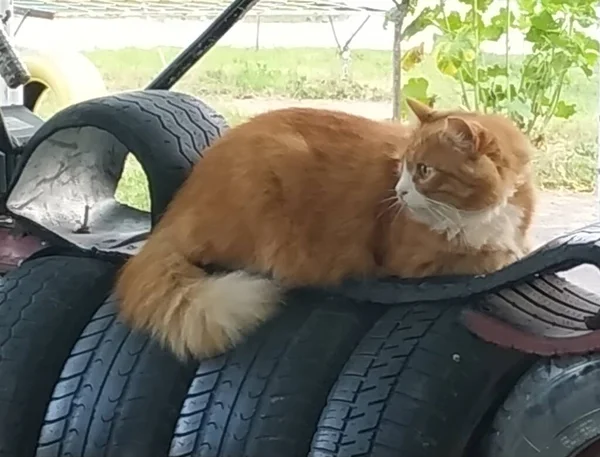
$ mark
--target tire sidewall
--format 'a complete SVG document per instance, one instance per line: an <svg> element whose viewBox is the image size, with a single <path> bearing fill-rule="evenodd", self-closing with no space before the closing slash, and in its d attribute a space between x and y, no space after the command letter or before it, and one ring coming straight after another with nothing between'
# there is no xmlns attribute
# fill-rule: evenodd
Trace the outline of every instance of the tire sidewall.
<svg viewBox="0 0 600 457"><path fill-rule="evenodd" d="M490 435L487 447L489 457L570 457L600 437L600 355L595 356L558 358L538 362L521 378L498 414L494 423L494 432Z"/></svg>
<svg viewBox="0 0 600 457"><path fill-rule="evenodd" d="M226 120L212 108L200 100L190 95L171 91L156 90L152 91L135 91L101 97L75 104L57 113L42 125L25 146L9 187L7 202L11 200L11 196L31 158L39 146L57 132L71 128L94 127L109 133L132 152L142 167L147 177L151 203L151 221L156 223L204 150L228 128ZM155 124L147 124L148 118L142 118L136 113L141 112L149 113L147 107L140 107L140 102L148 103L153 101L157 102L157 110L152 117ZM172 103L176 100L196 112L197 120L188 112L180 116L176 116L174 109L182 112L186 109ZM198 122L211 127L210 133L198 125ZM173 133L168 127L176 127L179 132ZM185 138L177 138L177 133L181 133ZM160 114L165 118L159 119Z"/></svg>
<svg viewBox="0 0 600 457"><path fill-rule="evenodd" d="M464 328L458 319L461 309L457 305L417 303L413 305L393 307L380 319L364 337L347 362L330 394L313 439L310 457L368 455L457 457L471 455L470 450L477 441L486 418L506 396L515 382L531 365L530 357L494 346L479 340Z"/></svg>

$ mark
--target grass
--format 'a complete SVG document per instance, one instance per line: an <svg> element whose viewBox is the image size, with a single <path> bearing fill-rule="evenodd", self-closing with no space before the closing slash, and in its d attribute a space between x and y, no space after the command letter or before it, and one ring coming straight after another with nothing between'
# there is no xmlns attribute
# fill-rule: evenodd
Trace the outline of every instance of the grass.
<svg viewBox="0 0 600 457"><path fill-rule="evenodd" d="M226 116L233 126L257 111L270 108L269 100L284 99L293 105L296 100L316 99L343 102L369 101L384 104L391 102L391 80L392 70L391 53L386 51L354 50L352 54L351 81L341 80L341 63L334 49L271 49L251 50L216 47L178 83L174 89L193 94L202 98ZM555 120L546 133L547 142L536 154L536 168L539 185L544 188L577 191L589 191L594 189L597 145L598 87L597 74L589 79L579 72L573 72L563 94L567 100L576 103L577 112L571 119L564 121ZM173 48L138 49L131 48L119 50L99 50L86 53L102 73L110 92L142 88L159 72L165 61L170 62L180 50ZM403 78L422 76L429 80L431 92L438 95L438 104L442 107L456 106L459 102L459 87L453 80L440 74L429 58L407 74ZM119 193L123 198L137 206L146 206L145 185L142 171L129 164ZM520 66L522 58L516 56L511 59L514 67ZM493 60L496 56L486 56ZM250 104L247 99L254 99Z"/></svg>

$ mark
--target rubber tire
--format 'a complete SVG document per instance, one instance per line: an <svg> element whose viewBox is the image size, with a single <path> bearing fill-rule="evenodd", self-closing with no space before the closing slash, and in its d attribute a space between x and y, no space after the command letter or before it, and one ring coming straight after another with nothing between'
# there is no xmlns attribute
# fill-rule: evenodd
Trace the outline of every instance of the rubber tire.
<svg viewBox="0 0 600 457"><path fill-rule="evenodd" d="M62 109L70 105L107 94L107 90L100 72L90 60L82 54L78 52L67 51L19 49L20 57L31 76L30 81L24 85L24 105L35 113L41 95L47 90L52 90L58 102L58 108Z"/></svg>
<svg viewBox="0 0 600 457"><path fill-rule="evenodd" d="M330 387L353 348L381 313L377 308L358 307L349 301L317 307L326 299L312 295L302 298L295 294L287 299L287 310L266 324L230 353L191 365L182 366L168 353L147 340L145 335L130 333L115 317L115 304L108 303L100 309L82 336L65 367L47 411L46 421L40 436L37 457L72 455L132 456L157 457L190 455L239 457L305 457L320 413Z"/></svg>
<svg viewBox="0 0 600 457"><path fill-rule="evenodd" d="M516 352L501 349L476 339L458 321L460 307L447 304L423 304L395 307L379 320L361 342L341 372L322 414L309 457L395 457L399 456L422 457L464 457L479 432L479 426L497 403L502 401L516 379L532 362L532 358Z"/></svg>
<svg viewBox="0 0 600 457"><path fill-rule="evenodd" d="M201 157L202 151L227 129L227 124L224 118L210 107L193 96L170 91L154 90L150 91L136 91L103 97L75 104L57 113L41 126L26 145L23 152L23 159L15 176L19 176L23 167L27 166L27 160L39 145L54 133L67 128L91 126L110 132L134 155L141 165L148 178L152 220L154 224L172 199L177 190L187 177L194 163Z"/></svg>
<svg viewBox="0 0 600 457"><path fill-rule="evenodd" d="M522 377L497 413L484 450L480 455L488 457L569 457L593 441L600 439L600 355L593 356L557 358L541 360Z"/></svg>
<svg viewBox="0 0 600 457"><path fill-rule="evenodd" d="M25 262L21 267L10 272L0 282L0 456L13 457L30 457L34 453L46 406L50 398L62 366L79 335L99 305L104 299L113 282L118 265L91 258L65 257L45 257Z"/></svg>
<svg viewBox="0 0 600 457"><path fill-rule="evenodd" d="M328 297L322 293L298 292L285 298L288 309L233 352L204 362L200 365L181 412L181 417L176 428L169 457L305 457L309 450L310 442L329 391L345 361L361 338L381 314L382 309L356 304L347 299Z"/></svg>
<svg viewBox="0 0 600 457"><path fill-rule="evenodd" d="M135 449L134 455L165 455L186 393L195 371L195 365L183 365L144 335L130 332L117 318L116 305L111 297L98 311L79 339L66 363L47 410L44 424L39 437L37 455L94 455L102 451L104 455L126 455L132 445ZM92 125L111 132L137 157L148 176L154 216L160 215L205 148L227 128L225 120L209 107L191 96L167 91L140 91L94 100L71 107L53 117L30 142L31 151L54 132L67 127ZM150 403L149 407L137 408L145 401Z"/></svg>
<svg viewBox="0 0 600 457"><path fill-rule="evenodd" d="M194 373L195 365L185 365L178 362L170 354L144 335L129 330L118 318L114 297L109 297L95 314L81 335L64 366L48 407L38 442L36 457L44 457L70 455L75 456L165 456L182 402Z"/></svg>

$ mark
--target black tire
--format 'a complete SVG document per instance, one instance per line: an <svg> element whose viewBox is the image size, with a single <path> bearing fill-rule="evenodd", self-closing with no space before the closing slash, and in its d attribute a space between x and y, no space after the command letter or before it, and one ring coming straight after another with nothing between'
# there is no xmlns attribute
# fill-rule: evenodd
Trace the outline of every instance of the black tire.
<svg viewBox="0 0 600 457"><path fill-rule="evenodd" d="M38 443L36 457L65 456L157 456L166 457L173 429L178 418L182 400L186 394L195 369L194 365L185 366L144 335L129 330L126 325L118 320L115 300L111 296L97 311L81 335L64 366L48 407Z"/></svg>
<svg viewBox="0 0 600 457"><path fill-rule="evenodd" d="M92 258L63 256L65 257L45 257L26 262L19 268L8 273L0 283L0 456L13 457L29 457L34 454L38 435L43 421L45 409L63 364L82 330L96 309L105 298L113 282L118 265Z"/></svg>
<svg viewBox="0 0 600 457"><path fill-rule="evenodd" d="M36 325L21 323L20 335L8 334L3 345L11 353L0 361L0 420L0 456L29 457L34 454L44 418L44 413L60 375L72 370L76 380L77 365L94 350L86 345L99 336L88 333L103 319L94 319L82 340L75 344L86 325L104 301L112 288L117 266L88 258L62 257L54 261L58 266L47 269L39 277L25 274L31 266L50 261L51 257L40 257L13 273L17 279L23 274L33 282L18 286L13 295L6 296L0 310L0 329L14 324L15 316L8 313L17 309L43 309L30 320ZM58 113L45 123L26 145L20 167L24 167L29 157L39 144L56 132L67 128L91 126L108 131L134 153L148 175L154 221L160 216L206 145L218 136L226 126L225 121L211 109L192 96L165 91L142 91L104 97L76 104ZM29 304L30 289L36 290L37 283L44 284L44 274L54 279L49 299L54 307L37 300ZM136 359L132 354L123 363L150 358L159 366L170 366L161 362L164 358L149 349ZM98 280L88 267L78 265L87 262L96 265L110 265L110 273ZM22 345L25 349L12 357L16 344ZM135 346L136 342L128 339L123 351ZM110 389L102 400L111 403ZM66 388L64 375L60 383L60 388ZM114 338L123 337L123 333L115 332ZM177 416L177 407L173 414L173 424ZM115 348L103 347L108 353ZM187 386L183 386L181 395L185 394ZM189 377L193 376L193 369L189 368Z"/></svg>
<svg viewBox="0 0 600 457"><path fill-rule="evenodd" d="M33 113L35 108L43 93L48 89L47 86L37 81L32 81L27 83L23 87L23 105L27 108Z"/></svg>
<svg viewBox="0 0 600 457"><path fill-rule="evenodd" d="M379 314L380 310L357 305L348 300L330 299L329 305L325 297L299 293L290 304L289 309L231 353L204 362L200 365L182 409L171 447L169 457L305 457L309 451L311 438L330 389L348 356Z"/></svg>
<svg viewBox="0 0 600 457"><path fill-rule="evenodd" d="M190 95L164 90L136 91L102 97L74 104L55 114L38 130L25 147L16 177L20 175L22 169L39 144L55 133L66 128L92 126L109 132L128 148L140 163L148 178L151 206L152 223L156 222L206 147L212 143L228 127L225 119L210 107L198 99ZM11 185L16 185L16 178Z"/></svg>
<svg viewBox="0 0 600 457"><path fill-rule="evenodd" d="M480 455L487 457L567 457L584 456L594 457L600 455L600 444L596 443L594 449L587 447L600 439L600 355L585 357L572 357L548 359L541 360L522 377L497 413L493 423L492 430Z"/></svg>
<svg viewBox="0 0 600 457"><path fill-rule="evenodd" d="M180 365L171 354L151 343L145 335L130 332L115 317L115 305L109 301L100 309L80 339L64 369L47 412L38 447L37 457L67 455L116 457L127 456L162 457L173 456L305 457L320 413L330 387L350 352L380 313L377 308L365 309L349 302L316 307L313 303L323 303L323 298L292 299L288 300L289 309L265 325L231 353L190 366Z"/></svg>
<svg viewBox="0 0 600 457"><path fill-rule="evenodd" d="M409 305L393 308L375 324L373 328L363 339L343 369L324 409L312 445L310 457L395 457L399 456L422 457L464 457L477 436L480 424L495 404L502 400L518 376L531 364L531 358L515 352L501 349L476 339L458 322L459 306L431 304L427 305Z"/></svg>

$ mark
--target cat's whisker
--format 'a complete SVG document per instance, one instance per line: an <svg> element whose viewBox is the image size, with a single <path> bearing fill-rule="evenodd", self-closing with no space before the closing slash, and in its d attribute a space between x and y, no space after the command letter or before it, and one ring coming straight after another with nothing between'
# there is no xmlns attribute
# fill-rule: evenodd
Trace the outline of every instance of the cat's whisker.
<svg viewBox="0 0 600 457"><path fill-rule="evenodd" d="M381 210L379 212L376 217L378 219L380 218L386 213L393 208L394 208L394 204L393 203L391 204L386 206Z"/></svg>
<svg viewBox="0 0 600 457"><path fill-rule="evenodd" d="M406 205L404 201L398 200L398 204L396 206L397 209L395 214L392 220L392 224L395 223L395 222L398 217L402 212L402 211Z"/></svg>
<svg viewBox="0 0 600 457"><path fill-rule="evenodd" d="M394 195L391 196L383 199L381 202L381 203L385 203L391 201L398 200L398 198L394 191Z"/></svg>
<svg viewBox="0 0 600 457"><path fill-rule="evenodd" d="M378 219L384 215L384 214L390 210L399 207L397 206L403 207L405 203L401 201L394 192L393 196L382 200L382 203L390 202L391 204L387 205L383 210L381 210L377 216Z"/></svg>
<svg viewBox="0 0 600 457"><path fill-rule="evenodd" d="M435 209L439 216L443 218L443 221L448 223L452 226L458 228L461 226L461 222L462 218L459 210L451 206L431 199L426 197L427 202L430 209Z"/></svg>
<svg viewBox="0 0 600 457"><path fill-rule="evenodd" d="M434 216L434 219L437 219L439 223L445 225L445 229L455 229L458 233L459 229L459 224L454 220L446 214L444 213L442 209L433 205L429 205L427 208L432 216Z"/></svg>

